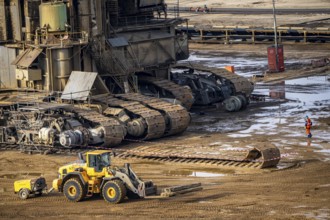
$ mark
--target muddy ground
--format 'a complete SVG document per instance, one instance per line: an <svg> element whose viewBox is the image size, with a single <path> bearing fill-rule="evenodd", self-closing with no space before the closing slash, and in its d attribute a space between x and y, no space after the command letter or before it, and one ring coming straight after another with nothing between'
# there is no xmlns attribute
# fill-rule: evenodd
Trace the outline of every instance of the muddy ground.
<svg viewBox="0 0 330 220"><path fill-rule="evenodd" d="M22 201L13 192L13 181L43 175L49 184L57 177L57 171L60 166L75 160L76 157L64 155L32 155L11 151L0 151L0 219L24 219L28 218L49 219L85 219L89 218L136 219L297 219L330 219L330 128L330 85L328 80L329 68L310 69L310 60L329 56L329 45L313 45L292 44L284 47L288 71L282 75L268 76L272 78L286 78L285 97L267 97L273 90L283 92L282 87L272 87L262 82L256 86L255 93L267 96L265 102L252 102L245 111L234 113L227 113L220 107L198 108L192 109L192 123L183 134L153 141L149 143L124 143L121 148L132 148L145 145L155 145L169 148L173 145L194 149L202 146L206 148L221 148L225 155L230 156L233 151L259 143L276 145L281 150L282 158L278 167L269 169L228 168L213 166L144 161L131 159L125 160L114 158L113 163L119 165L129 162L141 178L153 180L159 188L171 186L201 182L203 187L202 191L166 198L150 198L139 200L125 200L122 204L110 205L97 196L79 203L68 202L62 194L55 193ZM201 62L207 65L215 65L221 67L227 65L235 65L238 74L250 77L254 74L262 74L266 69L266 45L194 45L190 46L193 57L189 62ZM313 120L313 139L306 139L303 118L307 113ZM292 79L307 69L309 72L298 79ZM320 5L328 1L318 1ZM210 57L215 58L210 62ZM280 1L288 3L292 1ZM302 15L300 19L307 17Z"/></svg>
<svg viewBox="0 0 330 220"><path fill-rule="evenodd" d="M124 143L121 147L130 148L146 145L153 145L161 147L178 146L195 151L203 147L230 156L234 151L257 143L274 144L281 150L282 158L279 167L268 169L226 168L201 164L194 165L133 160L125 160L114 158L113 163L119 165L129 161L134 169L143 179L152 179L159 188L197 182L201 182L204 190L169 198L150 198L139 200L125 200L123 204L109 205L98 196L78 203L67 202L62 194L55 193L22 201L13 192L13 182L18 179L43 175L50 186L52 179L57 178L57 168L77 159L73 156L61 155L30 155L13 151L0 151L0 219L24 219L28 218L49 219L85 219L89 218L138 219L266 219L330 219L330 128L330 83L327 78L330 72L328 68L321 73L320 68L309 72L309 77L286 80L285 97L277 98L266 97L265 102L252 102L246 110L235 113L227 113L221 108L196 108L192 110L192 122L187 131L180 135L161 139L146 143ZM211 65L219 64L226 65L237 57L247 64L243 67L238 67L237 72L242 75L255 73L255 63L250 63L249 59L265 59L262 46L230 45L223 47L208 48L192 45L193 61ZM297 45L285 49L292 59L299 64L300 59L308 60L328 56L327 46ZM313 119L313 139L307 139L304 132L304 117L307 114ZM268 96L274 87L265 87L265 83L260 82L261 87L256 86L255 93ZM292 77L304 70L291 68L292 73L286 74ZM207 56L216 57L211 63ZM227 57L228 62L220 61ZM261 69L265 68L263 62Z"/></svg>

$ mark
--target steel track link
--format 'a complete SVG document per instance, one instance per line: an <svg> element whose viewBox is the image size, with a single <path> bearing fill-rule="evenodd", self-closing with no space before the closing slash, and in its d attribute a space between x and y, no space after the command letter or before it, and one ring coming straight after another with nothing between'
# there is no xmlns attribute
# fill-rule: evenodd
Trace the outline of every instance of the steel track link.
<svg viewBox="0 0 330 220"><path fill-rule="evenodd" d="M145 140L148 140L161 137L164 135L166 126L164 117L159 112L152 109L146 107L138 102L134 101L127 101L116 98L112 96L106 96L108 97L104 97L96 99L98 101L111 107L120 107L133 114L142 117L145 121L147 125L147 130L145 136L141 139Z"/></svg>
<svg viewBox="0 0 330 220"><path fill-rule="evenodd" d="M116 156L123 159L138 159L147 160L155 162L172 163L176 163L197 165L214 166L218 167L233 168L247 168L258 169L263 168L263 161L245 161L243 157L243 159L235 158L231 158L233 159L223 157L223 158L209 154L200 155L192 153L180 153L174 152L168 149L164 150L158 148L150 147L139 147L134 149L121 152L118 152Z"/></svg>
<svg viewBox="0 0 330 220"><path fill-rule="evenodd" d="M133 149L112 149L116 156L117 157L124 160L131 159L146 160L155 162L170 163L175 163L201 166L211 166L227 168L259 169L276 166L280 159L280 153L277 148L267 147L258 147L259 151L262 155L258 160L248 156L255 153L255 149L245 151L246 157L241 158L225 157L208 153L201 154L197 152L185 152L179 153L178 151L151 146L141 146ZM48 154L46 153L77 155L77 154L86 152L90 150L101 149L110 149L105 147L83 147L74 149L70 149L62 147L50 148L45 147L35 152L40 153ZM21 150L20 146L14 144L9 147L5 144L0 144L0 150ZM31 153L33 150L27 152Z"/></svg>
<svg viewBox="0 0 330 220"><path fill-rule="evenodd" d="M262 162L250 161L231 161L227 159L211 159L199 158L195 156L191 155L183 155L174 151L171 151L171 154L163 154L167 151L158 152L160 151L151 151L147 148L143 149L140 148L132 150L114 149L113 150L118 158L123 159L133 159L146 160L155 162L170 163L175 163L201 166L200 165L220 167L229 168L245 168L258 169L262 168ZM59 147L55 148L50 148L45 147L37 151L35 150L30 150L26 152L30 153L35 152L45 154L51 153L55 154L76 155L79 153L83 153L90 150L97 149L109 149L100 147L95 148L91 147L87 148L71 149ZM16 150L20 151L21 149L19 145L13 145L9 148L4 145L5 144L0 144L0 150Z"/></svg>
<svg viewBox="0 0 330 220"><path fill-rule="evenodd" d="M165 162L170 162L195 164L212 165L225 167L246 168L260 168L273 167L277 165L281 157L279 149L274 146L261 145L251 149L247 149L246 152L240 152L240 155L235 157L231 155L226 157L221 154L214 154L214 152L204 152L181 150L173 148L162 148L151 146L143 146L132 149L117 152L118 157L123 158L130 158L145 159L154 161Z"/></svg>
<svg viewBox="0 0 330 220"><path fill-rule="evenodd" d="M113 118L109 117L107 117L101 114L91 110L82 109L82 108L75 107L74 106L73 111L78 114L78 116L95 124L97 124L103 126L104 130L104 141L103 146L115 146L121 143L124 138L125 133L123 125L117 120Z"/></svg>
<svg viewBox="0 0 330 220"><path fill-rule="evenodd" d="M191 108L194 102L194 98L191 89L188 87L184 87L177 84L171 81L164 79L159 79L152 77L143 77L138 79L142 81L143 82L147 82L165 90L169 92L174 95L176 99L180 101L184 107L188 110Z"/></svg>
<svg viewBox="0 0 330 220"><path fill-rule="evenodd" d="M190 116L186 109L180 105L176 105L151 97L146 96L136 93L132 94L126 94L116 95L116 97L126 100L135 101L137 101L153 109L164 112L165 116L167 119L168 123L166 123L167 126L164 135L165 136L177 134L182 132L185 131L189 124L190 120Z"/></svg>

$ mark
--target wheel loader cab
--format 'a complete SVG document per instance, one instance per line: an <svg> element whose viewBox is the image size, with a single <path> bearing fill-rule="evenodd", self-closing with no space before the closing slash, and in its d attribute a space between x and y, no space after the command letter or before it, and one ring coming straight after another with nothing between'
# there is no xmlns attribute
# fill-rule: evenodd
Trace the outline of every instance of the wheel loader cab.
<svg viewBox="0 0 330 220"><path fill-rule="evenodd" d="M96 151L89 153L86 155L87 163L87 174L90 176L104 176L105 170L104 168L108 167L111 165L110 158L110 152L103 152L103 153Z"/></svg>

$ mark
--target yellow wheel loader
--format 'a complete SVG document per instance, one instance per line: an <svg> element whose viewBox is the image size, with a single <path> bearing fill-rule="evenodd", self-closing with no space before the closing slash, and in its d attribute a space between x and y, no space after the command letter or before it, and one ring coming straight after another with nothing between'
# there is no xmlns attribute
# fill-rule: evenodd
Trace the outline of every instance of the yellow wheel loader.
<svg viewBox="0 0 330 220"><path fill-rule="evenodd" d="M80 201L86 197L90 197L95 194L99 194L103 196L104 200L110 203L119 203L123 201L127 195L128 198L143 198L148 195L152 195L156 193L156 187L152 181L142 181L134 172L131 168L130 164L126 164L122 167L111 166L111 151L101 150L96 150L94 151L88 152L83 155L79 153L79 161L63 166L59 168L59 178L54 180L52 185L55 190L62 192L69 201L77 202Z"/></svg>

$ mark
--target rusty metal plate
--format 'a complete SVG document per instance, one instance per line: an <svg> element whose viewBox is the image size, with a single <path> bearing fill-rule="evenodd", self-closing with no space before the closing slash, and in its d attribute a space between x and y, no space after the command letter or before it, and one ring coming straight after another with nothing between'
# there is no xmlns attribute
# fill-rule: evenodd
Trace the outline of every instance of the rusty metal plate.
<svg viewBox="0 0 330 220"><path fill-rule="evenodd" d="M0 2L0 41L6 41L8 40L7 27L7 22L6 22L8 18L8 14L6 10L5 4L6 3L2 0Z"/></svg>
<svg viewBox="0 0 330 220"><path fill-rule="evenodd" d="M22 53L17 56L16 59L10 64L14 65L27 68L32 64L35 59L39 56L42 51L42 49L38 48L36 49L30 49L26 50Z"/></svg>
<svg viewBox="0 0 330 220"><path fill-rule="evenodd" d="M10 17L11 28L12 30L13 39L17 41L21 41L22 39L22 27L21 20L22 22L20 7L21 6L20 1L16 0L11 0L11 2L9 8L11 16Z"/></svg>
<svg viewBox="0 0 330 220"><path fill-rule="evenodd" d="M72 107L72 105L68 104L50 103L47 103L39 102L41 103L36 103L33 105L26 106L18 108L20 109L18 110L31 111L42 111L54 109L60 109L58 108L67 109L71 109Z"/></svg>
<svg viewBox="0 0 330 220"><path fill-rule="evenodd" d="M90 72L76 71L72 71L72 72L66 86L65 86L61 99L70 100L79 100L86 101L89 96L93 85L97 76L97 72Z"/></svg>

